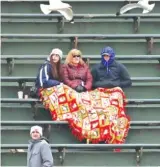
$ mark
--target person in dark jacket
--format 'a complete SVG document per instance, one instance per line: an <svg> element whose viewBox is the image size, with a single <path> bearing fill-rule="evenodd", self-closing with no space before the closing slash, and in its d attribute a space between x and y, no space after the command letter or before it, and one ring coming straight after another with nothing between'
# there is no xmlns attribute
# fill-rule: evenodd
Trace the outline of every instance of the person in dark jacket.
<svg viewBox="0 0 160 167"><path fill-rule="evenodd" d="M76 49L72 49L68 54L66 58L65 65L63 67L63 80L65 84L74 89L78 92L82 92L91 90L92 86L92 76L89 68L86 63L82 60L82 54L80 50Z"/></svg>
<svg viewBox="0 0 160 167"><path fill-rule="evenodd" d="M60 84L61 82L62 84L62 68L61 61L63 54L63 53L60 49L56 48L52 50L49 56L46 61L42 64L40 68L37 76L35 85L37 89L36 92L36 93L39 98L39 90L42 88L47 88L55 86ZM48 125L44 124L44 130L45 138L46 136L49 140L49 136L50 138L51 125ZM48 110L46 111L47 117L51 118L50 117L50 111Z"/></svg>
<svg viewBox="0 0 160 167"><path fill-rule="evenodd" d="M115 60L115 53L112 47L106 46L108 47L104 47L101 51L101 63L100 63L96 65L92 68L93 84L93 88L99 88L97 87L107 88L122 87L120 88L130 87L132 84L131 79L126 67L122 64Z"/></svg>
<svg viewBox="0 0 160 167"><path fill-rule="evenodd" d="M55 86L60 84L62 80L61 79L61 61L63 54L63 53L60 49L56 48L52 50L49 56L43 65L40 67L39 72L36 79L36 85L37 89L42 88L47 88Z"/></svg>
<svg viewBox="0 0 160 167"><path fill-rule="evenodd" d="M27 167L53 167L53 158L50 146L48 143L47 139L43 138L42 135L42 127L38 126L33 126L32 128L31 126L30 134L32 139L29 142L29 144L27 154Z"/></svg>

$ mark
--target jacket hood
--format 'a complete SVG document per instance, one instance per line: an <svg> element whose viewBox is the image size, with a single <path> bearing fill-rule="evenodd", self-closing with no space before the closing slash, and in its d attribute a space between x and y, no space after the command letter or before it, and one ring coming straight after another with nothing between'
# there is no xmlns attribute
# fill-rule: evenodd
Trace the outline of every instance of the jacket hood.
<svg viewBox="0 0 160 167"><path fill-rule="evenodd" d="M115 58L115 53L113 49L114 48L112 48L108 46L106 47L104 47L101 51L101 63L102 63L105 68L106 66L106 72L109 73L110 69L109 71L109 67L113 62ZM104 55L108 55L110 58L107 62L104 58Z"/></svg>
<svg viewBox="0 0 160 167"><path fill-rule="evenodd" d="M114 49L108 46L106 47L104 47L101 51L101 57L103 58L104 55L106 55L110 56L110 59L113 60L115 59L115 53Z"/></svg>

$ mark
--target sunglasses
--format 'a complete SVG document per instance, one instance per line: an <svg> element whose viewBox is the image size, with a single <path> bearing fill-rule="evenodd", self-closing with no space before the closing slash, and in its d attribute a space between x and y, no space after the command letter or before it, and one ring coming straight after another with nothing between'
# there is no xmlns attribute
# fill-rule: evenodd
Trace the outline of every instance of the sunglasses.
<svg viewBox="0 0 160 167"><path fill-rule="evenodd" d="M78 57L78 58L82 56L78 55L73 55L73 58Z"/></svg>

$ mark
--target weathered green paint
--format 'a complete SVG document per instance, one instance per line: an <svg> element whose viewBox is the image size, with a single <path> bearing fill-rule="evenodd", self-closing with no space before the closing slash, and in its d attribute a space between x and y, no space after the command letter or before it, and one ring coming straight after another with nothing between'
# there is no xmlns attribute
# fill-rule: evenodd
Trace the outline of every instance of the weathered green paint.
<svg viewBox="0 0 160 167"><path fill-rule="evenodd" d="M130 42L127 40L117 40L117 42L110 40L103 42L98 42L93 40L90 42L79 42L78 44L78 48L85 54L92 55L99 54L102 48L107 45L113 47L118 55L143 55L147 54L147 44L145 40L141 42L136 40L132 41L134 42ZM29 41L31 42L2 42L2 47L1 54L7 55L8 54L13 54L13 50L14 52L14 54L23 55L25 54L36 55L40 54L43 55L50 53L51 49L57 47L62 49L64 53L66 53L67 54L72 47L71 42L55 42L51 41L45 42L33 42ZM160 51L160 42L156 42L155 44L154 42L154 48L152 54L155 55L159 55ZM17 48L18 46L18 49L14 49ZM124 48L125 46L125 50Z"/></svg>
<svg viewBox="0 0 160 167"><path fill-rule="evenodd" d="M2 120L17 120L21 121L19 120L24 120L29 121L34 120L33 117L33 111L30 105L29 104L26 108L23 104L17 105L16 106L12 104L13 105L8 105L8 104L6 105L11 107L2 107L2 111L1 109L2 115L1 113ZM37 120L51 120L51 118L49 114L42 108L38 108L38 115Z"/></svg>
<svg viewBox="0 0 160 167"><path fill-rule="evenodd" d="M135 152L117 153L109 152L111 153L96 153L92 152L94 153L86 153L88 154L82 153L67 153L65 159L64 165L62 166L137 166L136 163L136 156ZM3 153L1 157L2 164L8 166L12 165L13 166L22 166L26 165L26 154L24 153L18 153L14 154L8 153ZM140 166L158 166L160 162L159 159L160 153L152 152L153 153L148 152L144 152ZM58 154L53 154L53 155L55 159L55 165L60 165L58 157L56 155ZM9 158L9 162L8 160Z"/></svg>
<svg viewBox="0 0 160 167"><path fill-rule="evenodd" d="M93 2L89 2L85 1L87 2L70 2L71 7L72 6L74 14L75 13L84 13L89 14L87 13L94 14L104 13L107 14L114 13L118 12L123 5L125 3L121 2L99 2L101 3ZM38 2L20 2L14 3L6 2L2 2L2 13L42 13L39 5L42 3ZM155 13L159 13L159 10L160 2L156 2L156 4L154 10L151 12ZM136 9L131 11L134 13L140 13L143 11L140 9ZM44 3L47 4L49 3Z"/></svg>
<svg viewBox="0 0 160 167"><path fill-rule="evenodd" d="M140 99L143 98L141 99L146 98L152 98L150 99L159 98L160 96L160 86L134 86L136 87L132 86L131 88L125 89L126 95L128 98L136 98Z"/></svg>
<svg viewBox="0 0 160 167"><path fill-rule="evenodd" d="M90 20L84 23L85 22L75 22L74 24L66 23L65 23L63 32L60 33L69 34L77 34L100 34L98 33L107 34L118 34L116 33L125 34L130 34L134 33L134 28L133 19L121 19L121 21L116 20L112 19L112 23L111 20L104 22L90 22ZM38 23L34 22L31 23L27 22L20 23L14 22L3 22L3 20L2 19L1 32L4 33L18 33L41 34L47 33L50 34L54 34L59 33L58 23L51 21L49 23L45 22ZM143 34L158 34L159 32L160 26L160 22L151 22L151 18L150 21L141 21L138 33Z"/></svg>
<svg viewBox="0 0 160 167"><path fill-rule="evenodd" d="M160 65L157 60L157 63L152 64L150 60L149 59L148 63L142 63L144 64L138 63L133 63L131 60L132 64L124 63L124 64L127 68L131 77L160 77L160 71L159 73L160 67ZM19 64L15 64L13 72L11 76L36 76L39 68L41 64L24 64L26 63L22 64L23 63ZM4 76L8 76L8 68L7 64L2 64L1 67L1 75ZM24 69L24 71L20 70L23 69ZM45 60L41 62L43 63ZM97 63L99 63L98 60ZM119 62L121 62L120 60ZM140 60L139 62L141 62ZM47 58L47 55L46 56Z"/></svg>
<svg viewBox="0 0 160 167"><path fill-rule="evenodd" d="M127 107L126 109L127 113L131 118L132 121L159 121L160 115L160 104L158 108L156 104L155 108L152 104L152 108L151 105L136 105L133 107ZM17 121L26 120L30 121L33 120L33 115L32 110L30 105L27 106L23 104L17 104L16 106L12 104L13 105L10 105L10 108L8 104L4 105L8 107L3 107L2 105L1 112L1 119L5 121L5 120L12 121L12 120ZM50 120L51 118L49 114L42 108L38 108L38 112L37 120Z"/></svg>
<svg viewBox="0 0 160 167"><path fill-rule="evenodd" d="M154 144L159 143L160 134L159 131L160 129L130 129L128 136L125 143L139 143ZM63 126L57 125L53 126L52 125L52 129L50 139L50 143L55 144L61 144L65 143L69 144L76 143L86 143L86 141L81 142L72 135L71 131L68 126L62 125ZM1 133L2 134L1 141L2 144L8 144L12 143L17 144L26 144L30 138L29 135L29 130L2 130ZM21 127L23 127L22 125Z"/></svg>
<svg viewBox="0 0 160 167"><path fill-rule="evenodd" d="M156 98L155 99L160 97L160 85L158 86L133 86L130 88L125 89L125 91L127 98L135 98L142 99L140 98L144 99L147 98L149 99L154 98L152 99ZM8 87L8 86L6 87L2 87L1 90L2 97L6 98L9 95L10 98L15 98L17 97L17 93L19 89L18 87L10 87L12 86ZM24 93L28 94L29 92L27 88L26 89L24 92Z"/></svg>
<svg viewBox="0 0 160 167"><path fill-rule="evenodd" d="M141 107L141 105L136 106L138 107L127 108L127 113L130 117L132 121L154 121L152 120L156 121L156 120L158 121L160 117L160 106L158 107L151 107L146 105L146 107Z"/></svg>

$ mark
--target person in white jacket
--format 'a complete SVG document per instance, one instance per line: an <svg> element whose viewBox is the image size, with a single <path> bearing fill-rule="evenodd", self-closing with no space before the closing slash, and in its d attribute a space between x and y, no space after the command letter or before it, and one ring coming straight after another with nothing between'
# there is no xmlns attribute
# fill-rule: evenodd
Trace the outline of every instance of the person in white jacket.
<svg viewBox="0 0 160 167"><path fill-rule="evenodd" d="M53 158L50 146L47 140L43 136L42 138L43 133L42 131L42 127L38 126L33 126L30 131L31 139L29 142L28 150L27 155L27 167L53 167Z"/></svg>

